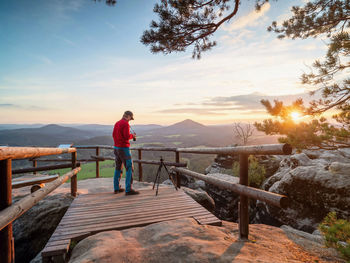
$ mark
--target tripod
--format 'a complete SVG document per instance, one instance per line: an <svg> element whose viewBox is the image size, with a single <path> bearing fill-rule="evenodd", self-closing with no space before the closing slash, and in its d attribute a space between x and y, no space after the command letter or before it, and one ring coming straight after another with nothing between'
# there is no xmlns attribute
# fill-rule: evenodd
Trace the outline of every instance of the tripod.
<svg viewBox="0 0 350 263"><path fill-rule="evenodd" d="M175 182L172 176L169 172L166 166L162 157L160 157L160 164L158 168L154 182L153 189L152 187L153 191L157 183L156 193L156 197L158 195L158 191L160 182L160 176L162 167L164 167L167 173L169 178L174 186L176 190L178 190Z"/></svg>

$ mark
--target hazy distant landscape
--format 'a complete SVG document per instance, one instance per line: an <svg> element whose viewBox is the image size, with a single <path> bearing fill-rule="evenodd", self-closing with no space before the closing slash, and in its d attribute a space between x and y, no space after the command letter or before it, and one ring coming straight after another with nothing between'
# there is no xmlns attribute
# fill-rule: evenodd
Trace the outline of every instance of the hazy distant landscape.
<svg viewBox="0 0 350 263"><path fill-rule="evenodd" d="M36 124L30 125L20 125L0 124L0 145L5 146L37 146L56 147L61 144L86 145L113 145L112 130L113 132L113 125L100 125L96 124L76 125L59 125L55 124L45 125ZM233 129L233 125L213 125L207 126L188 119L169 126L163 126L154 124L146 125L131 125L137 134L137 141L131 141L131 146L185 147L192 147L205 146L209 147L235 145L240 143L239 139L234 136ZM190 169L195 171L202 172L210 165L215 157L214 155L203 155L183 154L180 161L186 161ZM276 137L266 135L262 133L255 131L250 139L249 144L275 143L277 141ZM161 156L168 161L175 161L174 153L168 152L143 152L143 159L152 160L158 160ZM152 181L157 169L157 166L143 165L145 180ZM113 176L113 169L111 169L111 163L101 163L101 176L109 177ZM81 178L93 177L92 164L84 164ZM95 154L94 150L78 150L78 159L87 158ZM13 163L13 168L32 166L31 162L24 160L19 160ZM101 155L113 157L112 151L108 150L102 150ZM135 164L135 174L137 179L138 170L138 166ZM134 152L134 160L138 154ZM64 172L65 170L53 172ZM44 165L42 162L38 165ZM165 178L166 174L161 177Z"/></svg>
<svg viewBox="0 0 350 263"><path fill-rule="evenodd" d="M72 143L75 145L92 145L96 144L105 145L113 145L113 140L111 135L113 130L113 125L85 124L87 125L61 125L53 124L45 125L35 124L31 125L7 124L0 124L0 145L7 146L48 146L53 147L62 144ZM188 119L169 126L163 126L154 124L146 125L131 125L137 134L137 141L130 143L135 146L148 145L184 147L207 146L225 146L239 143L238 139L234 137L232 125L204 125ZM267 136L263 133L255 131L249 142L251 144L272 143L276 142L276 138L271 136Z"/></svg>

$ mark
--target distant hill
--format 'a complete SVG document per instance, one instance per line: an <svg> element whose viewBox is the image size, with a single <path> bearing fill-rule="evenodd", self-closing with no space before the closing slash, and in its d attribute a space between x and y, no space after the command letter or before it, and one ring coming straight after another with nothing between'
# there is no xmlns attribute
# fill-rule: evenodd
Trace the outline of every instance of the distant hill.
<svg viewBox="0 0 350 263"><path fill-rule="evenodd" d="M52 124L37 128L29 128L6 130L0 130L0 145L19 146L56 146L63 143L70 143L75 140L82 139L87 139L95 136L94 132L84 131L75 128L65 127L53 124Z"/></svg>
<svg viewBox="0 0 350 263"><path fill-rule="evenodd" d="M204 125L189 119L186 119L186 120L176 123L167 127L166 129L175 130L181 129L188 130L193 130L206 128L206 126Z"/></svg>
<svg viewBox="0 0 350 263"><path fill-rule="evenodd" d="M15 129L32 128L37 128L45 126L44 124L0 124L0 130L6 130Z"/></svg>

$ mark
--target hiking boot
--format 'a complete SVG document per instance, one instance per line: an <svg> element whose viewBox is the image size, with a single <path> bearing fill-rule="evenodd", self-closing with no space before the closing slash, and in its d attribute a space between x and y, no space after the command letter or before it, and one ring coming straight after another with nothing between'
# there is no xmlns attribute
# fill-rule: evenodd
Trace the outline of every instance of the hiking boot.
<svg viewBox="0 0 350 263"><path fill-rule="evenodd" d="M132 189L131 191L127 192L125 192L125 195L135 195L139 194L139 191L136 191Z"/></svg>
<svg viewBox="0 0 350 263"><path fill-rule="evenodd" d="M120 190L115 190L114 193L115 194L124 192L126 190L123 188L118 189Z"/></svg>

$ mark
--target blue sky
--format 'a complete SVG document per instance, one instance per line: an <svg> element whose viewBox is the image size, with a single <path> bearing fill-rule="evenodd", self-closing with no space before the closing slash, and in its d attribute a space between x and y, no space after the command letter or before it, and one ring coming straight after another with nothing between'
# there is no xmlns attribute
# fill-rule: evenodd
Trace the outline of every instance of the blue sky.
<svg viewBox="0 0 350 263"><path fill-rule="evenodd" d="M288 17L291 5L299 5L302 1L280 1L265 5L258 15L254 10L254 1L247 1L242 4L239 14L217 31L213 37L219 44L211 51L204 53L200 61L191 59L191 48L186 52L167 55L150 53L149 49L139 41L143 31L147 29L152 19L157 19L152 11L155 1L121 0L113 8L102 3L86 0L17 1L1 0L0 8L0 123L90 123L113 124L125 110L133 110L136 124L169 124L189 118L207 124L220 124L238 121L250 121L266 117L264 110L259 103L260 98L282 98L287 101L305 94L310 88L300 84L300 76L315 59L323 57L326 47L321 39L299 40L277 40L275 34L266 31L267 26L274 20L280 21Z"/></svg>

